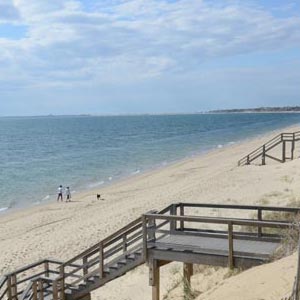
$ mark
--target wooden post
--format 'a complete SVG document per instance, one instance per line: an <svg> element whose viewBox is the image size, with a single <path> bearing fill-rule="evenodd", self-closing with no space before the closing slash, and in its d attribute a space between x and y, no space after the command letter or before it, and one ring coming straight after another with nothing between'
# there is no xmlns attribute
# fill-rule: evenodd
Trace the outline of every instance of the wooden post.
<svg viewBox="0 0 300 300"><path fill-rule="evenodd" d="M247 165L250 165L250 158L248 154L247 159Z"/></svg>
<svg viewBox="0 0 300 300"><path fill-rule="evenodd" d="M37 300L38 299L37 290L37 281L34 281L32 286L33 294L33 300Z"/></svg>
<svg viewBox="0 0 300 300"><path fill-rule="evenodd" d="M11 286L12 284L11 277L10 274L7 278L7 296L8 300L12 300L12 290Z"/></svg>
<svg viewBox="0 0 300 300"><path fill-rule="evenodd" d="M123 252L125 253L127 250L127 235L125 234L123 234Z"/></svg>
<svg viewBox="0 0 300 300"><path fill-rule="evenodd" d="M176 222L175 220L171 220L170 223L170 230L171 234L175 232L176 230ZM176 205L174 204L173 203L170 210L170 214L172 215L176 215L177 211L176 213Z"/></svg>
<svg viewBox="0 0 300 300"><path fill-rule="evenodd" d="M148 233L148 237L150 241L155 241L156 239L156 222L154 218L153 218L149 219L149 221L148 226L149 224Z"/></svg>
<svg viewBox="0 0 300 300"><path fill-rule="evenodd" d="M44 262L44 267L45 277L49 277L49 262L47 261Z"/></svg>
<svg viewBox="0 0 300 300"><path fill-rule="evenodd" d="M16 300L17 300L18 297L17 292L17 278L16 274L13 274L11 277L11 297Z"/></svg>
<svg viewBox="0 0 300 300"><path fill-rule="evenodd" d="M103 279L105 274L104 271L104 254L103 243L100 243L99 252L99 273L100 279Z"/></svg>
<svg viewBox="0 0 300 300"><path fill-rule="evenodd" d="M234 267L234 259L233 254L234 256L233 250L234 252L233 245L233 227L232 222L229 222L228 225L228 240L229 244L228 259L228 267L231 269L235 268Z"/></svg>
<svg viewBox="0 0 300 300"><path fill-rule="evenodd" d="M53 281L53 300L58 300L58 289L57 280Z"/></svg>
<svg viewBox="0 0 300 300"><path fill-rule="evenodd" d="M295 298L295 300L300 300L300 236L299 234L298 247L298 257L297 266L296 281ZM298 223L298 230L300 229Z"/></svg>
<svg viewBox="0 0 300 300"><path fill-rule="evenodd" d="M148 258L147 255L147 220L145 215L143 215L142 218L143 235L143 254L144 260L146 263Z"/></svg>
<svg viewBox="0 0 300 300"><path fill-rule="evenodd" d="M38 284L39 296L39 300L43 300L44 298L43 287L43 283L42 279L39 279Z"/></svg>
<svg viewBox="0 0 300 300"><path fill-rule="evenodd" d="M295 133L293 133L293 137L291 149L291 160L295 159L294 158L295 143Z"/></svg>
<svg viewBox="0 0 300 300"><path fill-rule="evenodd" d="M262 165L265 165L266 163L266 152L265 145L263 145L262 161Z"/></svg>
<svg viewBox="0 0 300 300"><path fill-rule="evenodd" d="M60 265L60 278L61 276L60 285L60 300L64 300L65 298L65 268L63 264L61 267Z"/></svg>
<svg viewBox="0 0 300 300"><path fill-rule="evenodd" d="M151 259L149 266L149 285L152 286L152 300L159 300L160 298L160 274L159 261L157 260Z"/></svg>
<svg viewBox="0 0 300 300"><path fill-rule="evenodd" d="M190 286L191 282L191 277L193 274L193 264L188 263L184 263L183 266L183 273L184 279Z"/></svg>
<svg viewBox="0 0 300 300"><path fill-rule="evenodd" d="M260 209L258 209L258 213L257 217L258 221L262 221L262 210ZM262 235L262 228L259 224L258 226L258 237L261 237Z"/></svg>
<svg viewBox="0 0 300 300"><path fill-rule="evenodd" d="M282 149L282 162L285 163L286 161L286 141L283 140L282 144L283 142Z"/></svg>
<svg viewBox="0 0 300 300"><path fill-rule="evenodd" d="M88 260L87 256L84 256L83 259L83 266L84 264L83 269L83 276L86 276L88 273L88 265L87 267ZM87 282L87 278L85 278L84 281Z"/></svg>
<svg viewBox="0 0 300 300"><path fill-rule="evenodd" d="M184 216L184 206L182 202L180 205L180 216ZM184 231L184 221L181 220L180 223L180 230L183 231Z"/></svg>

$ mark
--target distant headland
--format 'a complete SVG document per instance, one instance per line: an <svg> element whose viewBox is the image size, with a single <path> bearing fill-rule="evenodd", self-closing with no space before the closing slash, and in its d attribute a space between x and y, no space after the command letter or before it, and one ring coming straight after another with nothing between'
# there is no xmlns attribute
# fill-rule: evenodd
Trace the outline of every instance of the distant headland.
<svg viewBox="0 0 300 300"><path fill-rule="evenodd" d="M300 106L285 106L283 107L260 107L256 108L236 109L226 109L214 110L208 112L210 113L284 113L288 112L293 113L300 113Z"/></svg>

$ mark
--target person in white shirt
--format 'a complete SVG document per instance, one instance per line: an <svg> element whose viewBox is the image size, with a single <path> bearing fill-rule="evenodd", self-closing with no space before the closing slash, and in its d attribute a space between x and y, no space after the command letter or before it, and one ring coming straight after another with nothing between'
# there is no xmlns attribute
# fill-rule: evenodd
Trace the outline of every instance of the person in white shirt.
<svg viewBox="0 0 300 300"><path fill-rule="evenodd" d="M71 200L71 195L70 188L68 187L66 187L66 192L65 190L66 194L66 202L70 202Z"/></svg>
<svg viewBox="0 0 300 300"><path fill-rule="evenodd" d="M63 201L63 188L61 184L58 189L57 203L59 200Z"/></svg>

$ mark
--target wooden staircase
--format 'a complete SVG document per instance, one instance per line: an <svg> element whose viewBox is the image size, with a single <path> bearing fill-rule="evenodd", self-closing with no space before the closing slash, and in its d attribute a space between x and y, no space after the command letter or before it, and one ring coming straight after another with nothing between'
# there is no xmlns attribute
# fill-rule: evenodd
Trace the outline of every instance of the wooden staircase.
<svg viewBox="0 0 300 300"><path fill-rule="evenodd" d="M189 283L194 264L235 267L249 267L269 261L270 256L279 245L283 237L282 232L293 228L294 224L287 217L292 215L296 216L300 214L300 208L260 206L235 205L195 203L174 203L160 211L150 211L96 244L66 262L62 262L50 259L42 260L5 275L0 281L0 300L90 300L91 292L99 288L129 271L146 262L149 267L149 283L152 287L152 300L160 300L159 280L159 269L163 266L174 261L184 263L184 277ZM232 211L233 218L214 216L207 216L197 215L208 209L217 212L221 210ZM279 213L279 218L275 221L264 219L268 212ZM245 218L239 218L237 212L244 216L246 211L250 214L254 212L257 217ZM269 234L266 229L280 230ZM211 225L208 229L204 224Z"/></svg>
<svg viewBox="0 0 300 300"><path fill-rule="evenodd" d="M143 247L143 233L142 218L138 218L120 230L66 262L61 262L53 260L43 260L20 269L12 273L6 275L0 282L0 300L64 300L89 299L92 291L104 285L114 279L121 276L145 262L142 251Z"/></svg>
<svg viewBox="0 0 300 300"><path fill-rule="evenodd" d="M266 164L266 158L271 159L283 163L289 160L293 160L295 155L295 150L296 142L300 141L300 131L290 133L282 133L276 136L272 139L263 145L242 158L238 161L238 165L241 166L245 165L249 165L256 162L261 162L261 166ZM281 145L281 157L276 157L269 152L274 149L280 147ZM290 144L290 156L287 156L287 145Z"/></svg>

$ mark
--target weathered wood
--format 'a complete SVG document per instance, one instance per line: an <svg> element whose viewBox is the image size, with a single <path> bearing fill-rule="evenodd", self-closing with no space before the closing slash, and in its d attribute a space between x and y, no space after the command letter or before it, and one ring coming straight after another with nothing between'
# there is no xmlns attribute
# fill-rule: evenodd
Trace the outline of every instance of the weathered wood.
<svg viewBox="0 0 300 300"><path fill-rule="evenodd" d="M147 219L145 215L143 215L142 218L143 235L143 256L145 261L147 261L147 252L148 254L147 247Z"/></svg>
<svg viewBox="0 0 300 300"><path fill-rule="evenodd" d="M37 281L34 281L32 286L33 296L33 300L37 300L38 298L38 288Z"/></svg>
<svg viewBox="0 0 300 300"><path fill-rule="evenodd" d="M53 300L59 300L58 291L58 283L56 279L54 282L53 280L52 286Z"/></svg>
<svg viewBox="0 0 300 300"><path fill-rule="evenodd" d="M152 286L152 300L159 300L160 298L160 271L159 264L157 260L151 260L149 264L149 285Z"/></svg>
<svg viewBox="0 0 300 300"><path fill-rule="evenodd" d="M257 211L257 219L258 221L262 221L262 211L263 210L259 209ZM261 237L262 235L262 228L259 224L258 226L258 237Z"/></svg>
<svg viewBox="0 0 300 300"><path fill-rule="evenodd" d="M100 279L104 278L104 259L103 244L100 244L99 251L99 273Z"/></svg>
<svg viewBox="0 0 300 300"><path fill-rule="evenodd" d="M183 203L180 203L180 216L184 216L184 207ZM180 221L180 230L183 231L184 229L184 221Z"/></svg>
<svg viewBox="0 0 300 300"><path fill-rule="evenodd" d="M282 162L285 163L286 161L286 141L283 141L282 144Z"/></svg>
<svg viewBox="0 0 300 300"><path fill-rule="evenodd" d="M88 259L85 255L83 258L83 266L84 264L83 271L83 276L85 277L88 273ZM87 280L86 278L85 282Z"/></svg>
<svg viewBox="0 0 300 300"><path fill-rule="evenodd" d="M40 278L38 281L39 300L44 300L44 295L43 286L43 282Z"/></svg>
<svg viewBox="0 0 300 300"><path fill-rule="evenodd" d="M170 223L170 230L171 232L175 232L176 230L176 220L173 219L173 221L171 218ZM176 205L173 205L171 206L170 215L175 216L176 216L177 212L177 208Z"/></svg>
<svg viewBox="0 0 300 300"><path fill-rule="evenodd" d="M183 263L183 276L185 281L190 285L191 283L191 277L193 274L193 264L187 263Z"/></svg>
<svg viewBox="0 0 300 300"><path fill-rule="evenodd" d="M262 152L263 150L262 157L262 165L265 165L266 163L266 149L265 145L263 145L263 149Z"/></svg>
<svg viewBox="0 0 300 300"><path fill-rule="evenodd" d="M16 274L13 274L11 277L11 282L12 298L16 300L17 298L17 293L18 295L17 288L17 278Z"/></svg>
<svg viewBox="0 0 300 300"><path fill-rule="evenodd" d="M60 290L60 300L65 300L65 269L64 265L61 265L60 268L60 278L59 282Z"/></svg>
<svg viewBox="0 0 300 300"><path fill-rule="evenodd" d="M299 234L298 247L298 251L297 266L297 270L295 284L296 288L295 286L295 300L300 300L300 236Z"/></svg>
<svg viewBox="0 0 300 300"><path fill-rule="evenodd" d="M11 275L7 276L7 296L8 300L12 300L12 291L11 286L12 284L11 279Z"/></svg>
<svg viewBox="0 0 300 300"><path fill-rule="evenodd" d="M235 268L234 267L234 260L233 237L233 224L230 222L228 225L228 267L231 269Z"/></svg>
<svg viewBox="0 0 300 300"><path fill-rule="evenodd" d="M48 277L49 277L49 263L50 262L46 261L44 263L44 268L45 276Z"/></svg>
<svg viewBox="0 0 300 300"><path fill-rule="evenodd" d="M261 227L272 228L281 228L286 229L293 225L291 223L287 223L270 221L266 221L247 220L227 218L221 217L223 218L213 217L207 217L185 216L172 216L153 214L147 214L144 216L148 219L154 218L154 219L174 221L180 221L182 220L186 222L204 223L213 224L227 224L227 226L230 222L234 225L246 226L250 226L257 227L259 224Z"/></svg>

